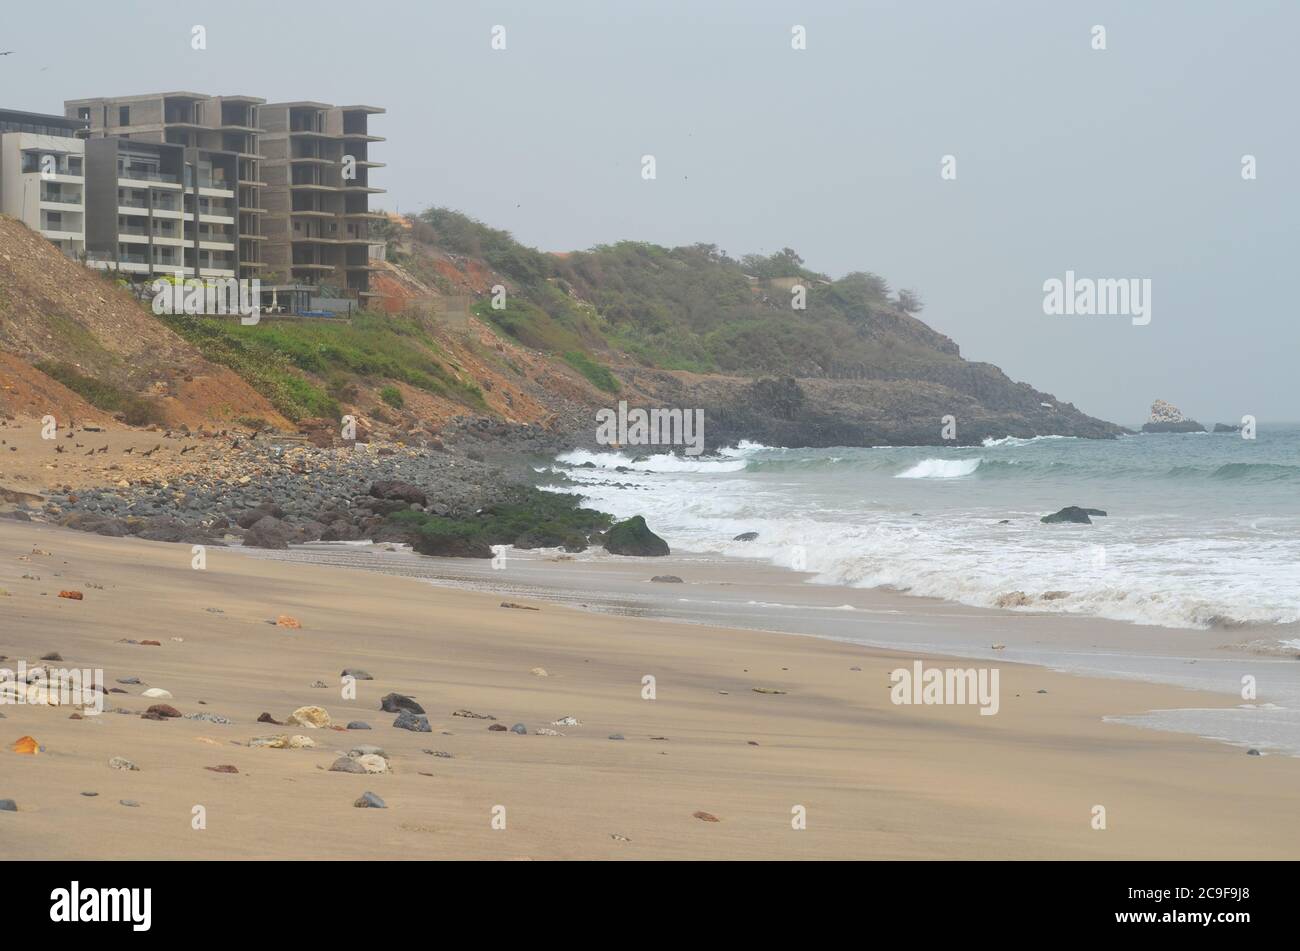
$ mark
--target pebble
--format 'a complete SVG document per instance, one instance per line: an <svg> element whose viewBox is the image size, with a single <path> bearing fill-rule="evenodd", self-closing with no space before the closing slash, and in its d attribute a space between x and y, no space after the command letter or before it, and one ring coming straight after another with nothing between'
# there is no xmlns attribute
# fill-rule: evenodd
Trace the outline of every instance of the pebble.
<svg viewBox="0 0 1300 951"><path fill-rule="evenodd" d="M328 770L332 771L363 774L367 772L364 766L356 760L346 756L343 756L336 759Z"/></svg>
<svg viewBox="0 0 1300 951"><path fill-rule="evenodd" d="M137 801L129 799L121 799L119 801L121 805L134 808L139 807L140 803Z"/></svg>
<svg viewBox="0 0 1300 951"><path fill-rule="evenodd" d="M539 611L541 608L524 605L513 602L503 602L499 605L503 608L526 610L533 611Z"/></svg>
<svg viewBox="0 0 1300 951"><path fill-rule="evenodd" d="M14 799L0 799L0 811L6 811L17 812L18 808Z"/></svg>
<svg viewBox="0 0 1300 951"><path fill-rule="evenodd" d="M62 662L63 658L61 654L56 651L48 653L40 657L40 661Z"/></svg>
<svg viewBox="0 0 1300 951"><path fill-rule="evenodd" d="M355 757L370 755L376 755L387 758L387 753L383 748L372 745L359 745L352 748L349 755Z"/></svg>
<svg viewBox="0 0 1300 951"><path fill-rule="evenodd" d="M141 696L152 699L171 699L173 695L167 690L160 688L150 688L142 692Z"/></svg>
<svg viewBox="0 0 1300 951"><path fill-rule="evenodd" d="M229 718L223 715L207 712L200 712L184 715L186 719L209 722L222 725L230 725L233 721Z"/></svg>
<svg viewBox="0 0 1300 951"><path fill-rule="evenodd" d="M145 715L154 714L162 718L181 718L181 713L173 707L167 704L154 704L148 708Z"/></svg>
<svg viewBox="0 0 1300 951"><path fill-rule="evenodd" d="M339 676L349 676L356 680L362 680L369 681L374 679L373 676L364 670L357 668L344 668Z"/></svg>
<svg viewBox="0 0 1300 951"><path fill-rule="evenodd" d="M94 791L84 791L80 793L84 797L92 798L99 796L98 792Z"/></svg>
<svg viewBox="0 0 1300 951"><path fill-rule="evenodd" d="M716 823L720 821L719 818L707 812L701 811L696 811L693 815L693 817L703 821Z"/></svg>
<svg viewBox="0 0 1300 951"><path fill-rule="evenodd" d="M418 714L403 710L399 714L393 723L393 727L414 732L432 732L426 716L422 714Z"/></svg>
<svg viewBox="0 0 1300 951"><path fill-rule="evenodd" d="M115 681L119 684L128 685L139 685L143 682L137 677L127 677L123 678L119 678Z"/></svg>
<svg viewBox="0 0 1300 951"><path fill-rule="evenodd" d="M488 731L504 732L508 730L508 729L504 724L494 723L488 727Z"/></svg>
<svg viewBox="0 0 1300 951"><path fill-rule="evenodd" d="M608 739L613 740L620 741L625 740L625 736L619 733L609 734Z"/></svg>
<svg viewBox="0 0 1300 951"><path fill-rule="evenodd" d="M529 672L533 675L539 677L548 677L549 675L545 669L541 667L535 667Z"/></svg>
<svg viewBox="0 0 1300 951"><path fill-rule="evenodd" d="M222 764L215 766L208 766L204 769L215 772L230 774L238 774L239 770L234 765L228 764Z"/></svg>
<svg viewBox="0 0 1300 951"><path fill-rule="evenodd" d="M298 708L286 719L286 725L296 725L313 729L330 727L332 722L331 717L325 709L319 706L310 705Z"/></svg>
<svg viewBox="0 0 1300 951"><path fill-rule="evenodd" d="M1247 755L1258 756L1262 755L1258 749L1252 748L1247 750Z"/></svg>
<svg viewBox="0 0 1300 951"><path fill-rule="evenodd" d="M510 727L510 731L520 735L526 735L528 731L525 725L521 723L517 723Z"/></svg>
<svg viewBox="0 0 1300 951"><path fill-rule="evenodd" d="M123 757L115 756L109 760L108 765L112 768L127 771L139 771L139 767L131 761Z"/></svg>
<svg viewBox="0 0 1300 951"><path fill-rule="evenodd" d="M496 716L478 714L466 709L459 709L452 712L452 717L459 717L477 719L495 720Z"/></svg>
<svg viewBox="0 0 1300 951"><path fill-rule="evenodd" d="M363 721L352 721L347 724L347 730L371 730L372 728L369 724Z"/></svg>
<svg viewBox="0 0 1300 951"><path fill-rule="evenodd" d="M441 758L454 758L450 752L427 749L421 751L426 754Z"/></svg>
<svg viewBox="0 0 1300 951"><path fill-rule="evenodd" d="M390 772L390 767L386 758L382 756L373 754L368 754L359 757L351 761L360 765L365 773L372 774L378 774Z"/></svg>
<svg viewBox="0 0 1300 951"><path fill-rule="evenodd" d="M287 748L292 749L310 749L316 746L315 742L306 736L298 735L278 735L274 736L253 738L248 744L252 747L265 747L277 749Z"/></svg>
<svg viewBox="0 0 1300 951"><path fill-rule="evenodd" d="M367 791L354 802L354 806L360 808L387 808L384 800L372 792Z"/></svg>

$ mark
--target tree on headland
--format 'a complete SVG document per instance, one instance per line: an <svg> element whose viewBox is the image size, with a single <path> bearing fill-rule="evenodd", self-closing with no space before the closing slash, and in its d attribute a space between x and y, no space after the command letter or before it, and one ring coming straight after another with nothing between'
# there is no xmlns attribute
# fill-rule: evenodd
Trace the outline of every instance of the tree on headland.
<svg viewBox="0 0 1300 951"><path fill-rule="evenodd" d="M910 289L901 289L897 295L896 305L898 309L910 315L916 314L922 311L924 306L924 302L918 293Z"/></svg>

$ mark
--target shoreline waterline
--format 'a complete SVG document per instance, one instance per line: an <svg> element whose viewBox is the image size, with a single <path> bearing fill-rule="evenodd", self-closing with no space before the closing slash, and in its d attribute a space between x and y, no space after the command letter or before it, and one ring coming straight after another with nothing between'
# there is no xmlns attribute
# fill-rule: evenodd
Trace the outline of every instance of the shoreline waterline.
<svg viewBox="0 0 1300 951"><path fill-rule="evenodd" d="M597 613L748 631L807 636L875 649L1034 666L1075 675L1178 687L1238 698L1238 704L1224 709L1196 707L1153 711L1117 721L1300 757L1300 660L1252 651L1235 637L1243 632L1172 630L1098 618L980 608L883 590L805 583L806 575L750 560L679 553L662 558L627 558L595 552L569 556L556 550L506 551L502 570L481 559L426 558L401 545L386 543L311 543L280 551L238 549L251 557L292 563L326 565L415 578L429 584L553 603ZM1259 682L1257 701L1240 700L1241 678L1248 675ZM683 583L651 582L651 576L678 575Z"/></svg>

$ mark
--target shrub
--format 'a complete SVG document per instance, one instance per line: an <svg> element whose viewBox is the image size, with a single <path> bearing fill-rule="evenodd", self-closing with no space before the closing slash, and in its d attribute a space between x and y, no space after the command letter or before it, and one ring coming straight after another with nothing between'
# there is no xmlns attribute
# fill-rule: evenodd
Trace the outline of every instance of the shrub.
<svg viewBox="0 0 1300 951"><path fill-rule="evenodd" d="M584 353L577 351L571 351L564 354L565 361L575 368L590 382L599 389L611 393L618 393L621 388L617 380L607 368L593 360Z"/></svg>
<svg viewBox="0 0 1300 951"><path fill-rule="evenodd" d="M71 364L59 362L40 362L35 364L36 369L59 382L97 408L109 413L120 414L126 423L133 426L145 426L165 423L165 417L160 407L152 401L109 382L86 375Z"/></svg>

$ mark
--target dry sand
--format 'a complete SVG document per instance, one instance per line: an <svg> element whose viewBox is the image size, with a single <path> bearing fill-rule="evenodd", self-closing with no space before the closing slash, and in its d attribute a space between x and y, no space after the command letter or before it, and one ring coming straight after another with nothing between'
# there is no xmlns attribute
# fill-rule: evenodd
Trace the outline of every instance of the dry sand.
<svg viewBox="0 0 1300 951"><path fill-rule="evenodd" d="M0 706L0 798L16 799L20 812L0 812L0 857L120 858L1130 858L1294 858L1300 854L1300 825L1294 821L1300 759L1254 755L1214 742L1103 723L1100 717L1166 706L1227 704L1224 698L1170 688L1082 678L1002 664L1000 713L981 717L976 707L896 706L889 702L888 672L915 657L809 638L596 615L546 604L539 612L501 608L499 597L344 569L271 563L211 547L205 570L192 570L189 547L103 537L0 520L0 652L8 666L58 650L66 666L103 667L108 685L129 675L170 691L181 713L212 712L233 718L231 726L188 720L151 721L114 712L72 720L69 707ZM308 703L326 707L336 723L367 720L372 731L309 730L255 723L263 710L280 720ZM394 729L378 698L392 690L415 696L428 711L432 734ZM358 743L383 746L394 772L370 776L325 771L333 760ZM461 708L564 733L559 736L489 732L489 721L450 716ZM286 732L311 735L316 749L250 749L250 738ZM344 667L364 667L376 680L359 682L356 701L341 699L338 676ZM109 702L139 712L152 703L131 686ZM34 757L8 750L24 734L47 748ZM384 797L386 810L352 807L366 789ZM1107 809L1108 829L1093 831L1089 813L1098 803ZM300 619L300 631L267 624L280 613ZM807 830L790 828L795 805L807 808ZM135 761L138 773L109 768L114 755ZM656 677L657 700L641 699L646 674ZM206 809L206 830L191 828L194 806ZM505 807L506 829L491 828L497 805ZM81 590L82 602L57 598L59 589ZM236 765L238 775L207 771L219 763ZM550 726L570 714L581 726ZM158 639L158 648L121 642Z"/></svg>

